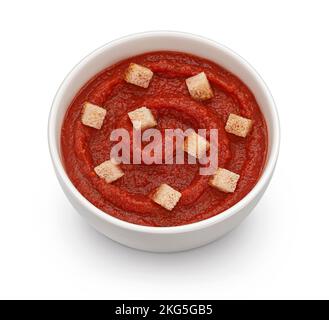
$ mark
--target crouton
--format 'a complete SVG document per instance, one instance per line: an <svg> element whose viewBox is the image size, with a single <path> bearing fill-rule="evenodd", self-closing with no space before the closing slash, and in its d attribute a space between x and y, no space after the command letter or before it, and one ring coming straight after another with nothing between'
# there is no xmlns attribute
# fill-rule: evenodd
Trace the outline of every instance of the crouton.
<svg viewBox="0 0 329 320"><path fill-rule="evenodd" d="M148 88L150 82L153 76L153 72L149 69L143 66L133 63L131 63L127 69L124 77L125 81L132 84L145 88Z"/></svg>
<svg viewBox="0 0 329 320"><path fill-rule="evenodd" d="M151 128L157 125L157 122L153 116L151 110L146 107L142 107L128 113L128 115L132 123L134 128L137 129L145 130L146 129Z"/></svg>
<svg viewBox="0 0 329 320"><path fill-rule="evenodd" d="M85 102L83 106L82 116L81 120L84 125L95 128L96 129L101 129L104 119L106 115L106 111L105 109L91 103L87 102Z"/></svg>
<svg viewBox="0 0 329 320"><path fill-rule="evenodd" d="M232 193L235 191L240 175L237 174L228 170L222 168L218 168L213 176L209 182L211 186L216 188L221 191L227 193Z"/></svg>
<svg viewBox="0 0 329 320"><path fill-rule="evenodd" d="M202 72L198 74L187 79L186 78L186 82L189 92L193 99L198 100L205 100L209 99L213 97L213 92L209 82L205 73L203 72Z"/></svg>
<svg viewBox="0 0 329 320"><path fill-rule="evenodd" d="M245 118L242 117L235 114L230 114L226 123L225 130L229 133L236 135L240 137L246 137L250 131L252 127L253 121L249 119Z"/></svg>
<svg viewBox="0 0 329 320"><path fill-rule="evenodd" d="M95 167L94 170L99 177L103 179L108 183L114 182L120 178L124 175L124 173L121 169L115 162L114 160L108 160Z"/></svg>
<svg viewBox="0 0 329 320"><path fill-rule="evenodd" d="M177 191L168 185L166 184L161 184L158 188L153 195L152 200L164 208L170 211L174 210L173 209L176 205L181 197L181 193Z"/></svg>
<svg viewBox="0 0 329 320"><path fill-rule="evenodd" d="M196 158L202 158L206 153L209 148L209 143L206 139L194 132L193 132L185 138L184 143L184 151Z"/></svg>

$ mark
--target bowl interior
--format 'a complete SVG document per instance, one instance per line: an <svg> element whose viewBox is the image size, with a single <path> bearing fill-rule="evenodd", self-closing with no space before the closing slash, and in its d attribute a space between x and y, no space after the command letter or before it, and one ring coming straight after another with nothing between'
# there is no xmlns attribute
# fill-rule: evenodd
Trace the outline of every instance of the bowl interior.
<svg viewBox="0 0 329 320"><path fill-rule="evenodd" d="M261 184L265 184L269 179L274 168L278 152L279 140L279 124L276 109L272 98L264 82L255 70L242 58L227 48L212 41L198 36L183 33L173 32L149 32L125 37L114 41L98 49L82 60L68 75L63 82L55 97L49 120L49 140L51 155L57 171L68 184L70 184L70 190L74 189L77 194L78 192L70 182L65 172L61 163L60 144L60 136L62 123L68 106L81 87L93 76L107 67L129 57L147 52L163 50L181 51L202 57L210 60L222 66L240 78L250 89L253 93L263 113L267 123L269 139L268 154L267 159L262 176L257 184L251 192L243 199L238 203L243 202L248 203L257 192L257 187L260 191ZM227 211L233 210L233 207L213 218L224 217ZM180 228L178 227L168 227L165 229ZM117 219L103 213L111 219ZM200 224L204 221L201 221L194 224ZM94 207L92 207L96 210L101 211Z"/></svg>

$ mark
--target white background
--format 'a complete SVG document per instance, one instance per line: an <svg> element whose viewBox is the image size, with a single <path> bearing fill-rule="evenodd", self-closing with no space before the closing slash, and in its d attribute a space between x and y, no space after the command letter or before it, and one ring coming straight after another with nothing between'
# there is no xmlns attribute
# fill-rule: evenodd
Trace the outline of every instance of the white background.
<svg viewBox="0 0 329 320"><path fill-rule="evenodd" d="M0 298L99 298L104 299L153 298L157 299L172 298L252 298L329 298L329 214L328 205L329 71L329 12L328 1L152 1L30 1L2 1L0 5L0 90L1 94L0 153ZM202 248L178 254L154 254L136 251L115 243L94 231L72 208L62 192L54 174L47 148L47 117L53 97L63 78L77 62L91 51L111 40L131 33L158 29L167 29L185 31L206 36L226 45L246 58L259 72L267 83L276 101L280 115L282 128L281 154L273 180L263 199L248 219L236 230L221 240Z"/></svg>

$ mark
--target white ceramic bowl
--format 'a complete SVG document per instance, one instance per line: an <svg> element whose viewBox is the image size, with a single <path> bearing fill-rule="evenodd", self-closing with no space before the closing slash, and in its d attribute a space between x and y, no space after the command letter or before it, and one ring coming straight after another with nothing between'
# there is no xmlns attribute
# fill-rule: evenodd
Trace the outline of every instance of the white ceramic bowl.
<svg viewBox="0 0 329 320"><path fill-rule="evenodd" d="M61 85L54 99L49 118L48 134L50 153L58 179L67 197L79 213L96 229L110 238L122 244L138 249L157 252L173 252L195 248L207 244L224 235L238 225L251 211L261 198L271 179L278 156L280 131L277 111L272 97L265 83L254 69L241 57L227 48L217 43L199 36L178 32L149 32L131 35L111 42L93 52L82 60L67 76ZM107 214L97 208L81 195L69 179L62 165L60 149L60 136L63 119L68 106L80 88L93 76L107 67L126 58L143 53L157 50L165 50L180 51L193 54L210 60L222 66L236 75L249 87L255 96L267 122L269 137L269 146L267 162L261 177L256 185L247 196L231 208L216 216L196 223L174 227L151 227L132 224L118 219Z"/></svg>

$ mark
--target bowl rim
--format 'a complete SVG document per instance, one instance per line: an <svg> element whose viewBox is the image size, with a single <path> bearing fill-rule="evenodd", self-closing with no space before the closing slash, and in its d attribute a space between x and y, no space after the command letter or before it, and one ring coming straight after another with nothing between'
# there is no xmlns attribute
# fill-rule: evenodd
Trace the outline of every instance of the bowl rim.
<svg viewBox="0 0 329 320"><path fill-rule="evenodd" d="M90 53L77 63L65 77L57 91L53 100L48 120L48 143L50 154L57 176L64 183L68 190L81 205L103 221L114 225L120 228L127 229L131 231L152 234L169 234L184 233L198 230L206 228L222 222L239 212L257 197L267 185L270 180L276 164L279 152L280 140L280 124L277 109L273 98L267 86L262 78L254 68L247 61L234 51L223 45L215 41L202 36L185 32L160 30L158 31L149 31L131 34L111 41L98 48ZM201 221L178 226L162 227L145 226L131 223L112 216L99 209L90 202L78 191L69 178L61 161L60 150L57 146L56 139L57 134L55 123L56 115L59 109L60 101L62 96L65 91L68 84L73 76L82 69L86 63L94 58L94 56L121 42L124 42L150 36L160 37L167 36L182 38L189 38L193 40L213 46L238 60L248 71L257 82L269 102L271 116L273 120L272 126L273 130L271 147L268 151L267 160L260 178L256 184L249 193L236 204L221 213Z"/></svg>

